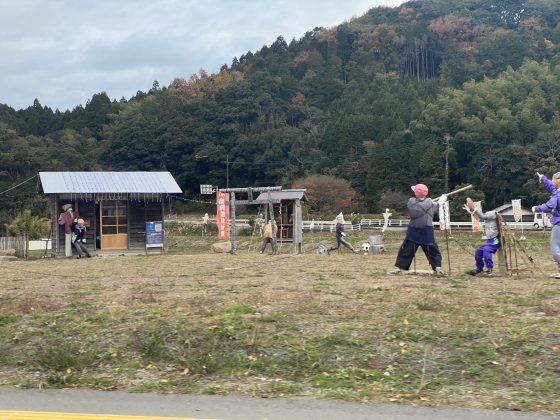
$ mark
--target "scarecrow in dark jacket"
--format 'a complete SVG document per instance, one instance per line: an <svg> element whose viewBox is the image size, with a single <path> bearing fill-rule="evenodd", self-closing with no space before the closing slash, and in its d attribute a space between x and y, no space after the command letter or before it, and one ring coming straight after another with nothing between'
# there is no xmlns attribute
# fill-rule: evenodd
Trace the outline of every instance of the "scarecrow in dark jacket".
<svg viewBox="0 0 560 420"><path fill-rule="evenodd" d="M341 212L336 218L336 239L337 243L336 246L332 247L328 250L328 254L329 252L334 250L338 250L341 245L342 245L349 249L354 253L358 253L349 242L344 239L346 235L344 231L344 218Z"/></svg>
<svg viewBox="0 0 560 420"><path fill-rule="evenodd" d="M85 223L83 219L79 219L72 225L72 242L78 253L78 258L81 258L84 253L89 259L91 256L89 253L85 244L86 240L85 238L86 230Z"/></svg>

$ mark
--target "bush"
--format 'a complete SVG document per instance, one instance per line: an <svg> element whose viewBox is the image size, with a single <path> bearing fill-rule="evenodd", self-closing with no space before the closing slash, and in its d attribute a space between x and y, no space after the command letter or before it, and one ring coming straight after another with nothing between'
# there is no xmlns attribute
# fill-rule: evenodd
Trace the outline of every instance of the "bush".
<svg viewBox="0 0 560 420"><path fill-rule="evenodd" d="M9 225L6 225L6 229L9 235L20 236L25 234L29 234L29 239L33 240L40 239L50 236L51 228L51 222L49 219L31 215L31 210L25 210L15 217Z"/></svg>

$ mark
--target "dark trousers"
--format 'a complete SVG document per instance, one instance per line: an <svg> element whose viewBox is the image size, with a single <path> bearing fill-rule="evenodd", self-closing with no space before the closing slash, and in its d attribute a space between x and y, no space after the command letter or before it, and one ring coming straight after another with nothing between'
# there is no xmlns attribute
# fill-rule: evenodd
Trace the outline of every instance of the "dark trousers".
<svg viewBox="0 0 560 420"><path fill-rule="evenodd" d="M263 238L263 240L260 251L262 253L264 252L266 248L268 243L270 243L271 244L272 252L275 253L277 252L275 239L271 238Z"/></svg>
<svg viewBox="0 0 560 420"><path fill-rule="evenodd" d="M74 242L74 247L75 247L77 251L79 256L80 256L84 255L82 254L89 255L89 253L85 245L82 243L78 241Z"/></svg>
<svg viewBox="0 0 560 420"><path fill-rule="evenodd" d="M421 247L429 262L433 270L437 267L441 267L442 261L442 257L437 244L427 245L415 243L407 239L405 239L399 250L395 266L398 268L405 270L409 270L410 267L418 247Z"/></svg>
<svg viewBox="0 0 560 420"><path fill-rule="evenodd" d="M342 245L351 250L354 251L354 250L353 246L342 237L338 238L337 236L337 245L333 247L330 248L329 251L337 250Z"/></svg>

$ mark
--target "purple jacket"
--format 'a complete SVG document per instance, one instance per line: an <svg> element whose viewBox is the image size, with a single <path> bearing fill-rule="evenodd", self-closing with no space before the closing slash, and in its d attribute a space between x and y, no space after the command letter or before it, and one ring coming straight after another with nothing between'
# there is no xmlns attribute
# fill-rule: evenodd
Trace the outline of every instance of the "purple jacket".
<svg viewBox="0 0 560 420"><path fill-rule="evenodd" d="M551 194L551 198L545 203L535 207L535 212L552 213L552 217L550 220L551 224L554 225L560 223L560 192L549 179L544 176L541 178L541 182L545 187Z"/></svg>

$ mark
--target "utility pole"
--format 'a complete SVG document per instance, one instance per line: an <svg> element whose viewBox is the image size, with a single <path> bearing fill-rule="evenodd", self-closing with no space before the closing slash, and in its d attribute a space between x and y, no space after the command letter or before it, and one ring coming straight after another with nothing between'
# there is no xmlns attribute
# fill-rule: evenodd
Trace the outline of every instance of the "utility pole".
<svg viewBox="0 0 560 420"><path fill-rule="evenodd" d="M445 134L444 136L444 140L446 144L445 155L445 180L444 191L445 193L449 192L449 152L451 136L449 134Z"/></svg>
<svg viewBox="0 0 560 420"><path fill-rule="evenodd" d="M229 188L229 155L226 155L226 188Z"/></svg>

